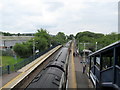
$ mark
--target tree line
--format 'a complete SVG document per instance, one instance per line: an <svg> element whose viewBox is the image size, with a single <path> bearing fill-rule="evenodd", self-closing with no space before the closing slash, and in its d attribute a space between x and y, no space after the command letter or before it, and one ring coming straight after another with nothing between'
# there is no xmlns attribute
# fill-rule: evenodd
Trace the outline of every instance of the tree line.
<svg viewBox="0 0 120 90"><path fill-rule="evenodd" d="M120 40L120 34L113 32L109 34L96 33L87 31L83 31L85 32L80 32L76 34L75 38L77 41L78 45L80 49L81 52L84 48L83 46L84 45L80 43L88 43L86 45L86 49L88 49L92 51L95 51L96 47L95 49L96 45L96 41L97 43L97 49L100 49L106 46L119 40Z"/></svg>
<svg viewBox="0 0 120 90"><path fill-rule="evenodd" d="M26 42L21 43L17 43L13 48L17 55L21 57L28 57L34 54L35 53L34 50L36 51L36 50L40 52L41 52L47 49L52 46L59 44L63 44L67 42L68 40L72 38L73 35L68 36L66 35L62 32L58 32L57 35L50 35L47 31L47 30L40 28L42 29L37 30L37 32L35 33L33 38Z"/></svg>
<svg viewBox="0 0 120 90"><path fill-rule="evenodd" d="M34 54L36 52L33 52L34 50L37 51L36 50L40 52L41 52L47 49L52 46L59 44L63 44L70 40L72 40L74 38L76 39L77 45L79 48L81 52L84 49L83 44L84 43L90 43L85 45L87 46L84 48L91 50L91 51L95 51L96 43L97 41L97 49L100 49L106 46L119 40L120 40L120 34L115 33L113 32L109 34L96 33L87 31L82 32L78 32L75 36L72 34L68 35L70 36L64 34L63 32L59 32L55 35L50 35L49 32L48 33L46 29L41 29L43 28L39 29L38 29L36 33L32 34L33 36L34 34L34 37L26 42L20 43L16 43L16 44L13 48L13 49L18 56L23 57L25 58L30 56ZM13 35L9 33L8 33L7 35Z"/></svg>
<svg viewBox="0 0 120 90"><path fill-rule="evenodd" d="M35 34L33 33L19 33L15 34L15 33L4 32L0 32L0 34L2 34L4 36L33 36Z"/></svg>

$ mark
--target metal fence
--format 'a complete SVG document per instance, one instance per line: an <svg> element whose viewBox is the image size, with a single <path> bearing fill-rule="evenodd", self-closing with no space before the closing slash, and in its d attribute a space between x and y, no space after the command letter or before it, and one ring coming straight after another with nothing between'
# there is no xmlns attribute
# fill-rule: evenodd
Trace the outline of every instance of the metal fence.
<svg viewBox="0 0 120 90"><path fill-rule="evenodd" d="M59 45L59 44L56 45L51 47L46 50L35 55L31 56L28 58L27 58L20 62L13 65L9 65L1 67L0 66L0 71L2 71L2 74L0 74L0 75L5 74L8 74L12 72L16 71L20 69L26 65L33 61L37 58L41 56L52 49ZM12 68L12 69L11 70L11 68Z"/></svg>
<svg viewBox="0 0 120 90"><path fill-rule="evenodd" d="M9 65L6 66L4 66L0 67L0 76L3 74L7 74L5 73L9 74L10 72L10 67L13 67Z"/></svg>

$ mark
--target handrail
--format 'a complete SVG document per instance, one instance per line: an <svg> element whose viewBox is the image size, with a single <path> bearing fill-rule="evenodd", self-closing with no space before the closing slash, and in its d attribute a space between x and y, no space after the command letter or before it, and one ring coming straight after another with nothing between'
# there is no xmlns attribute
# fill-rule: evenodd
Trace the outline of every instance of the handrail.
<svg viewBox="0 0 120 90"><path fill-rule="evenodd" d="M120 70L120 67L117 65L114 66Z"/></svg>
<svg viewBox="0 0 120 90"><path fill-rule="evenodd" d="M100 71L101 73L109 70L113 68L113 66L109 67L107 69Z"/></svg>
<svg viewBox="0 0 120 90"><path fill-rule="evenodd" d="M98 68L96 69L100 71L100 70L96 65L95 66L94 64L95 68Z"/></svg>
<svg viewBox="0 0 120 90"><path fill-rule="evenodd" d="M93 68L94 68L94 66L90 67Z"/></svg>

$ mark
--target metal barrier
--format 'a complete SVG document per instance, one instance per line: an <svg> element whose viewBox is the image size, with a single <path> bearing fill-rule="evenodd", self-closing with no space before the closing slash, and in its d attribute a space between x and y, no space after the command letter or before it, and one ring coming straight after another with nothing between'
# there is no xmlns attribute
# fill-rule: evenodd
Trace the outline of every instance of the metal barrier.
<svg viewBox="0 0 120 90"><path fill-rule="evenodd" d="M95 74L98 80L100 80L100 72L99 68L95 65Z"/></svg>
<svg viewBox="0 0 120 90"><path fill-rule="evenodd" d="M49 48L44 51L37 54L29 57L30 58L27 58L20 62L15 64L12 66L8 65L6 66L0 67L0 69L2 72L2 74L0 75L5 74L9 74L11 71L11 66L13 69L13 71L16 71L20 69L26 65L33 61L37 58L41 56L52 49L61 44L58 44Z"/></svg>
<svg viewBox="0 0 120 90"><path fill-rule="evenodd" d="M1 73L3 74L0 74L0 75L8 73L6 74L10 74L10 67L12 66L8 65L6 66L0 67L0 71L3 71Z"/></svg>
<svg viewBox="0 0 120 90"><path fill-rule="evenodd" d="M92 73L95 75L98 80L100 80L100 72L99 68L95 65L91 68Z"/></svg>
<svg viewBox="0 0 120 90"><path fill-rule="evenodd" d="M113 67L114 66L110 67L105 70L101 71L101 81L104 82L112 82L113 80Z"/></svg>
<svg viewBox="0 0 120 90"><path fill-rule="evenodd" d="M116 76L116 80L115 84L119 86L120 88L120 67L118 66L116 66L116 74L115 78Z"/></svg>

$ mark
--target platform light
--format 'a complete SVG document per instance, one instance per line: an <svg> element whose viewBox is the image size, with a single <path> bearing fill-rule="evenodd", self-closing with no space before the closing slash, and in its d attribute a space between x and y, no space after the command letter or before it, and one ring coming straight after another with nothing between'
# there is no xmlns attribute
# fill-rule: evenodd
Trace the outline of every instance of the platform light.
<svg viewBox="0 0 120 90"><path fill-rule="evenodd" d="M96 42L96 52L97 50L97 46L98 42Z"/></svg>

